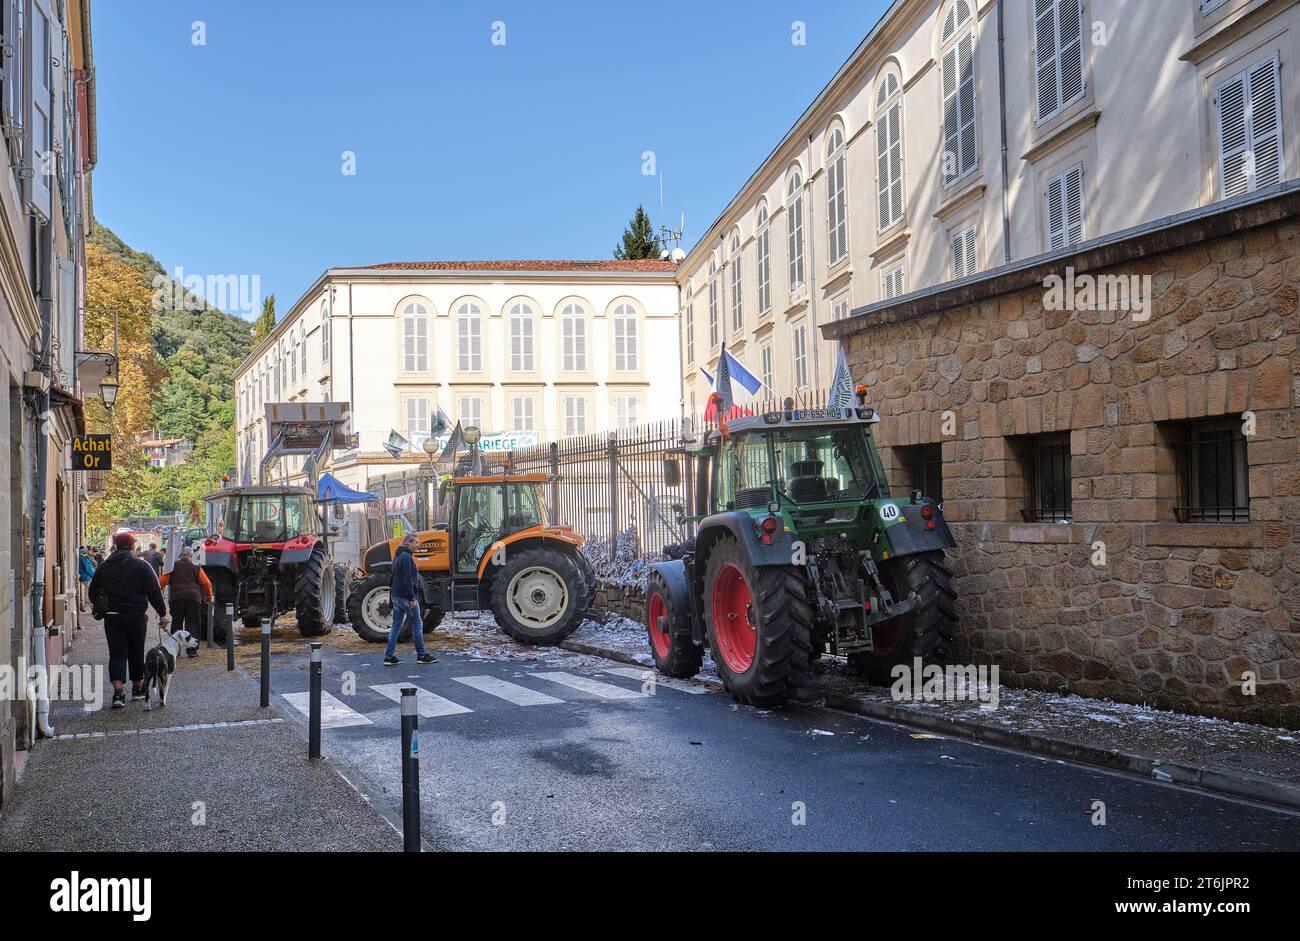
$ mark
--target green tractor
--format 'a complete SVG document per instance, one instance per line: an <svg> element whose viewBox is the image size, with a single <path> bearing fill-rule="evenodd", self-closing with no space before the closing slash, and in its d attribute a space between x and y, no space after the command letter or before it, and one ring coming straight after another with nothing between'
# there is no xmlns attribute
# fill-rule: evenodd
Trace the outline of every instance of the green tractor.
<svg viewBox="0 0 1300 941"><path fill-rule="evenodd" d="M796 409L791 399L771 412L734 419L685 452L693 463L695 515L682 519L695 525L694 537L665 551L670 560L653 565L647 588L647 633L658 671L676 678L698 673L707 643L726 689L740 702L759 705L781 702L822 653L845 656L856 671L874 683L889 684L896 664L943 663L951 657L956 625L951 572L944 565L944 550L956 547L939 505L915 490L906 498L892 498L870 428L880 420L859 388L856 407ZM664 467L670 486L681 484L680 464L671 457Z"/></svg>

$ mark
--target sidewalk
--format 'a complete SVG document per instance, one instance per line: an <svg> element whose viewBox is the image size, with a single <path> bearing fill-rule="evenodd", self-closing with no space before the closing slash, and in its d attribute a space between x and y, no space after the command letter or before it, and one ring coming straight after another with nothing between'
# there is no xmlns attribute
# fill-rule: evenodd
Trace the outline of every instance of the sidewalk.
<svg viewBox="0 0 1300 941"><path fill-rule="evenodd" d="M842 662L829 658L819 663L809 682L796 691L795 699L947 735L1133 773L1151 778L1300 809L1300 732L1159 710L1144 706L1001 686L999 708L984 712L976 702L895 702L886 688L870 686L851 674ZM654 669L643 625L621 617L602 622L586 621L562 646L566 649ZM706 657L701 679L718 681L710 659Z"/></svg>
<svg viewBox="0 0 1300 941"><path fill-rule="evenodd" d="M338 772L328 758L309 764L305 738L274 709L259 709L257 686L241 671L226 673L224 650L200 648L199 657L178 662L167 707L146 711L140 701L110 711L111 687L107 678L107 649L101 624L85 616L69 662L104 665L104 706L88 713L80 703L52 702L50 719L57 737L39 741L32 750L11 803L0 818L0 851L43 850L88 851L136 850L161 851L400 851L400 835ZM201 802L207 822L195 823L196 802ZM156 643L156 631L151 620L148 647Z"/></svg>

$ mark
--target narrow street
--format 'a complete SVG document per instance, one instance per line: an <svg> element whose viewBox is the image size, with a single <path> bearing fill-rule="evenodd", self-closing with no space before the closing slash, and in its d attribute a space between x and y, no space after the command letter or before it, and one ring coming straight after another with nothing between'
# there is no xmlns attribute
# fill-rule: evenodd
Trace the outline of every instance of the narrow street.
<svg viewBox="0 0 1300 941"><path fill-rule="evenodd" d="M714 683L657 679L652 696L643 692L647 672L625 664L551 649L491 658L475 653L439 651L439 663L419 666L406 644L401 665L383 666L381 647L343 649L326 641L324 748L401 814L399 687L418 688L423 839L438 850L1039 850L1250 851L1291 849L1300 844L1300 815L1062 762L918 733L914 730L809 706L760 709L737 705ZM306 722L306 643L297 653L278 653L273 660L274 692L292 718ZM1090 823L1095 799L1106 804L1106 826ZM344 694L345 673L355 674L355 694ZM804 825L793 824L798 802L805 808Z"/></svg>

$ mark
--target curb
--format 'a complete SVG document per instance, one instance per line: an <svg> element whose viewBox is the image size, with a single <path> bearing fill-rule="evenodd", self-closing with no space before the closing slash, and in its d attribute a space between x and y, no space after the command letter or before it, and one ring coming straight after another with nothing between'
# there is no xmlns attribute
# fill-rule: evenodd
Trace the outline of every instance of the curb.
<svg viewBox="0 0 1300 941"><path fill-rule="evenodd" d="M1053 736L1004 729L978 723L920 713L900 706L862 700L847 694L802 687L795 690L794 699L803 704L824 706L837 710L979 743L1049 756L1136 775L1163 783L1173 783L1224 795L1267 803L1300 811L1300 786L1252 774L1164 760L1147 755L1115 749L1107 749ZM653 669L653 665L646 663L623 651L567 640L559 644L563 649Z"/></svg>

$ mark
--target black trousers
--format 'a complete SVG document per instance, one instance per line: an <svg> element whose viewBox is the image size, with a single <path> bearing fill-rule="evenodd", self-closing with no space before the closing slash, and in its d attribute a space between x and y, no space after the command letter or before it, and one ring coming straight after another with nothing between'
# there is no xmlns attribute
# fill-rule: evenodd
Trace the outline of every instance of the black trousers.
<svg viewBox="0 0 1300 941"><path fill-rule="evenodd" d="M172 621L169 627L169 632L173 633L178 630L187 630L196 640L206 636L201 625L201 602L197 600L180 599L170 601L170 612Z"/></svg>
<svg viewBox="0 0 1300 941"><path fill-rule="evenodd" d="M109 650L109 680L124 683L129 676L133 683L139 683L144 678L144 657L147 626L147 614L108 614L103 621Z"/></svg>

